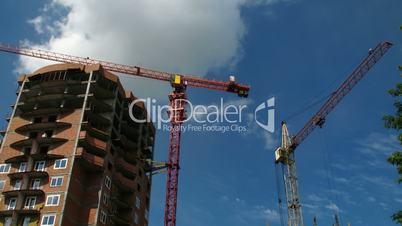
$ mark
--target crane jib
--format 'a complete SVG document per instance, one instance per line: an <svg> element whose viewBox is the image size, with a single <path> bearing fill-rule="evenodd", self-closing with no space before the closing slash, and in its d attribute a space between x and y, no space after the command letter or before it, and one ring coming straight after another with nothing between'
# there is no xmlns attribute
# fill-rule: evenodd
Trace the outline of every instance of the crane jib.
<svg viewBox="0 0 402 226"><path fill-rule="evenodd" d="M144 68L136 66L132 66L114 63L101 60L80 57L43 50L28 48L21 48L8 45L0 44L0 51L12 53L31 57L66 63L71 63L87 65L90 64L101 64L104 69L115 72L151 79L170 82L173 73L163 72ZM180 75L183 85L190 87L203 88L234 93L238 94L241 97L247 97L250 89L250 86L227 81L219 81L188 75Z"/></svg>
<svg viewBox="0 0 402 226"><path fill-rule="evenodd" d="M295 149L314 129L318 126L322 127L326 117L336 106L353 88L367 73L382 57L388 50L393 44L390 42L384 42L377 45L374 49L370 49L368 55L358 66L352 73L338 88L324 104L319 110L305 125L292 139L292 147Z"/></svg>

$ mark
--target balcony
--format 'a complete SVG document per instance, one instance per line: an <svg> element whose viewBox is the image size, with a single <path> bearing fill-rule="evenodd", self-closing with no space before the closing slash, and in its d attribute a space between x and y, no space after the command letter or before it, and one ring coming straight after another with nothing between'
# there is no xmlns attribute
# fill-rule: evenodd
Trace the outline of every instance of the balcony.
<svg viewBox="0 0 402 226"><path fill-rule="evenodd" d="M130 224L128 219L124 218L119 214L110 214L109 217L114 223L114 226L131 226L131 224Z"/></svg>
<svg viewBox="0 0 402 226"><path fill-rule="evenodd" d="M41 196L45 195L45 192L43 190L37 189L24 189L22 190L11 190L2 192L2 194L6 197L14 197L19 195L17 194L22 194L26 196Z"/></svg>
<svg viewBox="0 0 402 226"><path fill-rule="evenodd" d="M16 156L9 158L5 160L5 163L12 163L27 162L28 160L28 156L26 155L20 155Z"/></svg>
<svg viewBox="0 0 402 226"><path fill-rule="evenodd" d="M100 86L98 85L100 84L95 83L91 88L92 93L94 93L97 99L110 99L115 97L115 93L111 91Z"/></svg>
<svg viewBox="0 0 402 226"><path fill-rule="evenodd" d="M133 165L125 161L123 158L119 157L115 160L117 170L119 171L125 176L131 179L134 179L136 175L137 168Z"/></svg>
<svg viewBox="0 0 402 226"><path fill-rule="evenodd" d="M21 102L18 106L18 108L22 113L24 117L26 113L30 113L33 114L34 111L43 110L48 113L48 109L52 109L52 114L53 114L57 113L58 109L62 109L64 108L70 110L77 108L82 108L83 98L76 98L74 99L63 99L50 101L30 102L26 102L28 103Z"/></svg>
<svg viewBox="0 0 402 226"><path fill-rule="evenodd" d="M20 134L25 134L28 132L37 132L49 130L64 129L70 127L71 127L71 123L63 122L43 122L41 123L33 123L24 125L16 129L15 131Z"/></svg>
<svg viewBox="0 0 402 226"><path fill-rule="evenodd" d="M98 99L93 95L92 95L88 97L89 103L87 107L87 108L92 111L98 113L108 112L112 112L113 111L113 107L110 105Z"/></svg>
<svg viewBox="0 0 402 226"><path fill-rule="evenodd" d="M31 96L35 96L47 94L54 94L67 93L72 94L85 93L86 87L86 85L77 80L51 80L53 81L48 81L44 82L34 85L33 86L23 90L24 94L27 93L27 95Z"/></svg>
<svg viewBox="0 0 402 226"><path fill-rule="evenodd" d="M140 128L139 124L137 124L133 125L133 121L132 123L128 123L127 121L122 121L121 126L121 131L122 133L127 135L131 137L136 137L140 136Z"/></svg>
<svg viewBox="0 0 402 226"><path fill-rule="evenodd" d="M49 174L45 171L23 171L25 172L21 172L9 173L8 176L11 179L19 179L23 178L24 175L26 175L30 178L44 178L49 177Z"/></svg>
<svg viewBox="0 0 402 226"><path fill-rule="evenodd" d="M64 114L70 112L74 111L73 110L72 108L67 108L66 106L62 108L58 107L49 108L33 109L29 109L23 112L21 116L24 117L29 118L39 116L55 114Z"/></svg>
<svg viewBox="0 0 402 226"><path fill-rule="evenodd" d="M67 100L77 98L79 97L76 95L61 93L57 93L59 94L49 94L33 96L31 95L24 95L22 96L20 101L25 102L23 103L28 103L47 102L58 102L62 100Z"/></svg>
<svg viewBox="0 0 402 226"><path fill-rule="evenodd" d="M138 148L138 144L132 140L127 138L125 135L121 134L119 138L116 139L117 143L118 141L119 146L124 147L125 150L128 151L132 151L136 152L137 148Z"/></svg>
<svg viewBox="0 0 402 226"><path fill-rule="evenodd" d="M59 159L64 158L64 156L63 155L51 154L35 153L37 154L33 154L29 155L35 160L38 161L42 160ZM27 162L28 160L28 155L27 155L23 154L25 155L20 155L9 158L5 160L5 163L14 163Z"/></svg>
<svg viewBox="0 0 402 226"><path fill-rule="evenodd" d="M61 144L67 141L69 141L68 140L64 138L48 137L40 137L40 138L33 139L35 138L30 138L22 140L17 141L9 145L13 148L16 149L21 149L24 147L30 147L34 145L32 144L36 141L39 146L47 146Z"/></svg>
<svg viewBox="0 0 402 226"><path fill-rule="evenodd" d="M109 134L106 132L100 129L96 128L93 126L88 122L83 122L82 125L82 130L88 131L90 134L96 138L98 138L102 140L107 140L109 138Z"/></svg>
<svg viewBox="0 0 402 226"><path fill-rule="evenodd" d="M34 153L36 154L31 154L31 156L35 161L44 160L60 159L66 157L63 155L54 154L42 153Z"/></svg>
<svg viewBox="0 0 402 226"><path fill-rule="evenodd" d="M134 181L126 178L120 173L114 173L113 178L114 183L116 186L124 191L131 192L135 191L136 187L136 185Z"/></svg>
<svg viewBox="0 0 402 226"><path fill-rule="evenodd" d="M85 168L91 171L103 171L104 165L104 159L101 157L88 153L84 148L80 147L76 149L76 158L77 158L82 161L81 162Z"/></svg>
<svg viewBox="0 0 402 226"><path fill-rule="evenodd" d="M85 114L86 113L90 122L92 122L96 124L102 125L104 127L109 127L111 124L111 120L97 113L95 113L89 110L86 110Z"/></svg>
<svg viewBox="0 0 402 226"><path fill-rule="evenodd" d="M131 210L133 205L128 203L126 199L116 195L111 197L111 201L121 210L127 211L125 210Z"/></svg>
<svg viewBox="0 0 402 226"><path fill-rule="evenodd" d="M115 147L115 148L119 154L124 160L125 161L131 164L136 165L138 160L138 157L136 153L131 152L127 152L123 149L119 147Z"/></svg>
<svg viewBox="0 0 402 226"><path fill-rule="evenodd" d="M85 148L86 151L92 154L102 157L104 157L106 154L107 143L106 142L91 136L87 131L81 131L80 134L79 141L79 145L84 148Z"/></svg>
<svg viewBox="0 0 402 226"><path fill-rule="evenodd" d="M13 214L14 213L24 215L38 215L40 214L40 210L39 208L36 208L32 209L22 209L6 210L0 211L0 217L7 216L12 216Z"/></svg>

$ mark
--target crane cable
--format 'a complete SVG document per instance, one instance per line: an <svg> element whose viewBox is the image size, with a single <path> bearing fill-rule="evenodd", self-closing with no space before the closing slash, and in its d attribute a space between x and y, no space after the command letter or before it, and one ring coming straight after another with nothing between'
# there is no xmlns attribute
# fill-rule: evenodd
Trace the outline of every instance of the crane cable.
<svg viewBox="0 0 402 226"><path fill-rule="evenodd" d="M339 204L339 195L336 191L335 183L333 183L332 179L334 178L334 174L332 164L330 164L330 154L328 148L328 146L325 139L326 135L324 130L321 130L319 134L320 134L320 140L321 146L320 150L322 151L322 157L326 179L327 180L327 184L329 188L332 195L332 200L333 198L334 202L331 200L332 203L336 205L336 209L334 210L335 214L339 217L339 208L337 204Z"/></svg>
<svg viewBox="0 0 402 226"><path fill-rule="evenodd" d="M289 121L298 116L306 112L317 105L330 97L333 93L333 92L330 93L324 96L323 95L331 89L337 83L342 79L346 79L346 76L336 76L335 79L330 82L326 87L322 89L313 96L318 98L313 98L313 100L309 103L303 104L307 106L303 107L302 107L285 117L285 121ZM352 64L349 66L347 71L352 71L354 67Z"/></svg>
<svg viewBox="0 0 402 226"><path fill-rule="evenodd" d="M282 201L281 186L281 177L283 180L283 178L279 169L279 164L277 163L275 163L275 171L276 181L276 185L278 200L278 209L280 217L281 226L285 226L284 223L284 217ZM283 173L283 167L282 169L282 175Z"/></svg>

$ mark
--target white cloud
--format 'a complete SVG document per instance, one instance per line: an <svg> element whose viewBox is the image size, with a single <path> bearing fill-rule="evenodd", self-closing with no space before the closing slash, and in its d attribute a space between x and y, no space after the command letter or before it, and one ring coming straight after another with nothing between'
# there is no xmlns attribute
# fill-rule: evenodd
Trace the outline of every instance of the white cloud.
<svg viewBox="0 0 402 226"><path fill-rule="evenodd" d="M402 198L395 198L394 200L397 202L402 204Z"/></svg>
<svg viewBox="0 0 402 226"><path fill-rule="evenodd" d="M307 199L314 202L318 202L323 201L323 198L322 198L315 194L311 194L307 196Z"/></svg>
<svg viewBox="0 0 402 226"><path fill-rule="evenodd" d="M210 68L232 65L242 56L242 48L240 43L246 34L247 30L241 17L240 8L272 4L281 0L225 0L221 1L211 0L173 0L169 1L163 0L120 0L112 1L104 0L92 1L70 0L54 0L42 9L40 14L30 21L38 33L46 33L49 37L44 43L30 43L31 47L38 48L75 55L105 60L124 64L137 65L158 70L199 75L205 75ZM166 94L170 89L168 84L139 80L125 79L125 86L132 88L140 96L155 96L155 92ZM50 63L21 56L18 72L31 72L39 67ZM64 11L59 8L67 10L66 18L54 18L54 11Z"/></svg>
<svg viewBox="0 0 402 226"><path fill-rule="evenodd" d="M325 207L330 210L334 211L338 213L339 212L341 212L339 208L336 204L332 203L329 204L325 206Z"/></svg>
<svg viewBox="0 0 402 226"><path fill-rule="evenodd" d="M43 26L42 28L43 22L43 18L42 16L38 16L32 19L28 20L28 23L32 24L34 26L35 30L38 34L42 34L44 31Z"/></svg>
<svg viewBox="0 0 402 226"><path fill-rule="evenodd" d="M371 133L367 138L363 140L358 142L360 145L360 152L365 155L370 155L370 157L374 157L379 160L379 154L381 157L390 155L393 152L399 149L400 145L398 144L397 137L394 135L388 135L377 133ZM380 159L383 160L382 162L386 162L385 161L386 160Z"/></svg>
<svg viewBox="0 0 402 226"><path fill-rule="evenodd" d="M272 221L276 222L279 221L280 216L278 212L278 211L264 207L257 207L256 209L258 210L261 217L267 221L274 222Z"/></svg>
<svg viewBox="0 0 402 226"><path fill-rule="evenodd" d="M269 150L273 150L274 152L274 149L278 147L278 141L275 137L273 133L271 133L264 131L263 137L265 142L265 149Z"/></svg>

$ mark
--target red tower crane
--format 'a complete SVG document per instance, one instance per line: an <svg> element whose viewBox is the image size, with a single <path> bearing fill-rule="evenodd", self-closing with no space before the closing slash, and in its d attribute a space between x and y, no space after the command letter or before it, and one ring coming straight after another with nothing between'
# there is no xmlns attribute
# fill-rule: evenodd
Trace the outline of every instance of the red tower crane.
<svg viewBox="0 0 402 226"><path fill-rule="evenodd" d="M303 222L300 202L296 172L296 164L294 154L295 149L310 135L317 126L322 127L327 116L355 86L367 73L382 57L393 44L389 42L384 42L377 45L374 49L370 49L368 55L358 66L352 73L329 98L319 110L305 125L295 136L291 137L290 138L286 124L282 122L282 145L275 152L275 163L280 163L284 165L284 180L288 214L288 226L303 226Z"/></svg>
<svg viewBox="0 0 402 226"><path fill-rule="evenodd" d="M38 49L14 47L9 45L0 44L0 51L59 62L66 63L73 63L86 65L91 64L101 64L105 70L152 79L170 82L173 88L173 92L168 95L170 104L169 113L171 126L169 144L167 168L166 199L164 226L176 226L176 216L178 185L180 148L181 130L181 126L185 118L185 106L187 98L185 92L187 87L196 87L228 92L234 93L241 97L247 97L250 89L248 85L237 84L231 75L229 82L219 81L187 75L176 74L148 69L136 66L131 66L98 60L80 57L43 50Z"/></svg>

